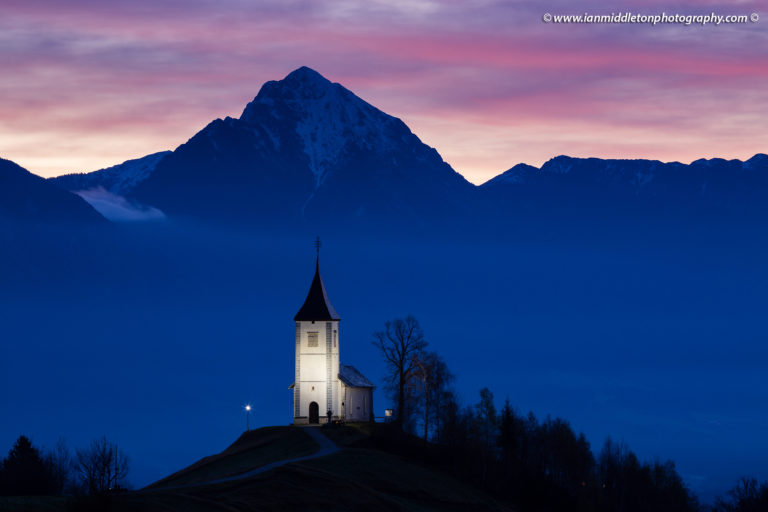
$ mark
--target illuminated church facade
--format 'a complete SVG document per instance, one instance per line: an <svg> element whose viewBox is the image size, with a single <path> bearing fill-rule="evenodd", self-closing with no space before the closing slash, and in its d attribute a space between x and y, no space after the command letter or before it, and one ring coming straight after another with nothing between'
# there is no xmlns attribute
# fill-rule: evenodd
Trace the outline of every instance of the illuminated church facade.
<svg viewBox="0 0 768 512"><path fill-rule="evenodd" d="M373 384L353 366L340 364L340 317L331 304L320 274L318 250L315 273L307 297L295 317L295 380L291 387L293 391L293 410L294 424L308 424L327 423L329 415L332 421L364 422L373 421Z"/></svg>

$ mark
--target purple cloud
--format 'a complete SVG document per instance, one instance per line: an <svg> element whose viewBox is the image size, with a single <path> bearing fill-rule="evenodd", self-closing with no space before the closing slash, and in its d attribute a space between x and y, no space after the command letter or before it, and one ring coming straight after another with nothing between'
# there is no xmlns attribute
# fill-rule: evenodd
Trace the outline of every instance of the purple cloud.
<svg viewBox="0 0 768 512"><path fill-rule="evenodd" d="M5 73L0 85L0 137L2 154L45 176L95 169L180 144L213 118L239 114L264 81L281 78L299 65L311 66L389 113L403 118L424 141L436 147L450 164L478 183L518 162L540 164L556 154L640 157L687 161L704 156L747 157L764 150L765 119L757 115L768 107L764 85L768 71L768 35L759 22L727 26L561 25L541 22L542 13L563 14L670 11L669 5L626 0L606 10L603 3L558 1L541 3L427 1L411 2L243 2L239 1L103 2L80 0L60 4L6 1L0 27L0 63ZM677 7L681 13L759 14L759 3L688 2Z"/></svg>

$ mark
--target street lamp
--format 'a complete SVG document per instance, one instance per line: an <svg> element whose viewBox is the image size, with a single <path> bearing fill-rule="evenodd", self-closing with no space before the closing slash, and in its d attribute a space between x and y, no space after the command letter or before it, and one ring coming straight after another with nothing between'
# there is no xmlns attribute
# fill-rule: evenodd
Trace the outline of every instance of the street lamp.
<svg viewBox="0 0 768 512"><path fill-rule="evenodd" d="M250 431L249 422L249 417L251 409L251 405L249 404L245 406L246 421L247 427L247 431Z"/></svg>

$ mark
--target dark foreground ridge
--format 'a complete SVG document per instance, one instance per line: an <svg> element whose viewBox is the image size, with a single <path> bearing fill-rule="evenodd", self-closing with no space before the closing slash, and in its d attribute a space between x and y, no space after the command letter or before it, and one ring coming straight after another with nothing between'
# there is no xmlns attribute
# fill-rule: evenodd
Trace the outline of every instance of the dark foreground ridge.
<svg viewBox="0 0 768 512"><path fill-rule="evenodd" d="M381 440L396 435L390 425L368 424L326 429L315 427L267 427L243 434L234 444L219 454L207 457L139 491L71 501L68 506L84 510L134 511L139 510L164 511L197 511L222 510L236 511L293 510L368 510L372 511L415 510L508 510L483 492L452 477L448 472L426 459L418 452L411 456L390 452ZM206 483L253 470L280 460L313 453L318 450L318 445L306 431L311 428L320 430L342 449L332 454L282 465L249 477L214 483ZM59 498L48 510L66 510Z"/></svg>
<svg viewBox="0 0 768 512"><path fill-rule="evenodd" d="M370 423L328 426L267 427L247 432L221 453L209 456L140 490L130 491L120 488L84 496L39 495L17 496L0 495L0 511L152 511L351 510L424 510L617 511L663 511L740 512L763 511L768 503L768 482L759 486L755 479L742 478L729 493L730 500L717 499L714 506L700 507L695 498L685 492L671 462L661 465L657 462L650 473L624 445L607 443L599 460L600 486L584 473L569 486L569 477L584 469L567 445L568 424L556 418L539 425L549 432L528 432L541 439L525 441L510 450L510 441L523 433L512 426L509 407L504 408L496 457L490 455L477 426L465 441L457 431L439 443L428 442L400 430L395 423ZM515 453L542 458L547 469L539 475L533 466L510 472ZM576 443L589 453L582 435Z"/></svg>

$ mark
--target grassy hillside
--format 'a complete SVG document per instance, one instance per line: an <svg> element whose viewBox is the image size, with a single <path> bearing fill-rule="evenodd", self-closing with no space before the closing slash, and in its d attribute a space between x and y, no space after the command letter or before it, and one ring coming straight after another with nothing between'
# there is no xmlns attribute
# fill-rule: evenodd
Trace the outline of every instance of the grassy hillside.
<svg viewBox="0 0 768 512"><path fill-rule="evenodd" d="M343 449L331 455L290 463L248 478L213 484L199 483L241 473L278 460L290 459L313 453L318 446L301 427L270 427L246 433L223 452L205 458L139 491L85 499L49 498L39 509L19 498L15 504L0 502L0 510L67 510L128 512L133 511L161 512L182 511L189 512L222 511L236 512L278 510L282 511L347 510L388 511L507 510L482 492L453 478L439 468L423 463L412 456L396 454L381 448L376 439L387 425L360 425L321 430Z"/></svg>
<svg viewBox="0 0 768 512"><path fill-rule="evenodd" d="M72 510L67 506L71 503L66 497L58 496L23 496L19 497L15 496L0 496L0 512L58 512Z"/></svg>
<svg viewBox="0 0 768 512"><path fill-rule="evenodd" d="M332 455L286 465L247 479L178 489L151 489L176 477L196 473L196 467L206 459L159 482L144 492L113 496L113 510L120 511L138 510L169 511L179 510L196 511L223 510L234 511L281 510L424 510L505 510L502 506L483 493L454 479L438 469L374 448L369 439L376 427L368 426L322 430L332 439L345 449ZM291 437L297 432L302 435L301 428L286 428L288 435L281 431L280 440L268 446L273 453L282 442L290 450ZM226 451L221 453L209 467L231 467Z"/></svg>
<svg viewBox="0 0 768 512"><path fill-rule="evenodd" d="M215 480L243 473L276 461L308 455L318 450L318 445L299 428L287 427L267 427L243 433L239 439L219 454L208 456L181 470L148 486L150 488L179 486Z"/></svg>

